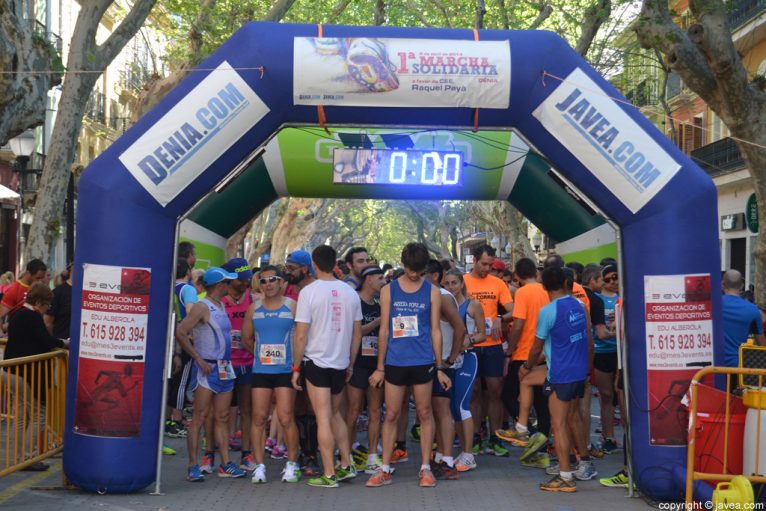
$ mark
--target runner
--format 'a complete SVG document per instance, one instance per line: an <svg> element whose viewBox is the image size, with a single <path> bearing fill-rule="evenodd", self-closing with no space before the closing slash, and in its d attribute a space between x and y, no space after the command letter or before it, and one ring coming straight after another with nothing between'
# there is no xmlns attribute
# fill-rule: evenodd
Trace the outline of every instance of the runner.
<svg viewBox="0 0 766 511"><path fill-rule="evenodd" d="M282 482L297 483L302 475L297 461L299 445L297 428L294 419L295 391L292 386L292 340L296 302L282 295L283 274L275 267L270 265L263 268L259 275L259 283L264 294L263 299L250 305L246 313L242 327L242 341L245 349L253 355L251 382L252 426L249 433L253 447L254 466L252 480L253 484L266 482L265 449L265 433L271 408L272 397L276 396L276 406L273 413L277 415L279 423L283 429L287 444L288 460L282 472Z"/></svg>
<svg viewBox="0 0 766 511"><path fill-rule="evenodd" d="M475 263L470 273L464 276L468 297L480 301L485 315L485 340L471 348L477 356L478 364L478 377L484 379L488 401L489 429L490 433L488 441L484 449L485 453L504 457L510 454L494 432L502 427L503 406L501 398L505 363L505 354L502 346L503 338L503 322L509 323L512 318L513 302L509 288L501 279L489 274L491 266L495 259L495 249L483 243L472 250ZM480 403L481 385L477 378L472 401L472 413L475 423L475 431L479 431L483 420ZM474 452L481 452L481 440L474 435ZM507 312L502 316L497 315L499 304Z"/></svg>
<svg viewBox="0 0 766 511"><path fill-rule="evenodd" d="M443 277L443 269L441 264L438 260L432 259L428 263L426 276L433 286L439 290L441 295L441 309L440 326L443 340L441 356L440 360L445 367L444 371L453 383L455 378L456 364L462 365L462 358L458 361L459 356L463 350L464 341L466 337L466 326L459 313L457 301L449 291L440 287ZM454 387L446 390L435 378L432 394L432 403L436 425L435 435L437 446L432 467L432 471L437 479L446 479L451 480L458 479L458 474L452 454L455 435L455 427L451 407L451 400Z"/></svg>
<svg viewBox="0 0 766 511"><path fill-rule="evenodd" d="M345 282L355 289L358 288L362 280L361 273L364 268L371 264L367 249L363 247L351 247L346 253L344 257L345 264L350 273L343 281Z"/></svg>
<svg viewBox="0 0 766 511"><path fill-rule="evenodd" d="M377 452L380 435L383 392L381 388L370 386L369 379L377 366L378 348L378 331L380 323L380 305L378 298L381 290L386 283L383 274L383 270L376 266L368 266L361 271L361 285L358 291L361 302L363 320L361 330L362 339L361 348L354 363L353 372L347 386L347 392L349 405L346 421L352 447L355 453L366 453L365 473L372 475L379 469L382 462ZM366 399L368 414L367 446L366 450L356 444L356 427L357 421Z"/></svg>
<svg viewBox="0 0 766 511"><path fill-rule="evenodd" d="M337 280L332 273L337 253L332 247L323 245L314 249L312 256L313 267L318 279L302 290L297 305L294 347L292 385L297 390L303 389L299 383L301 374L305 379L305 384L317 421L319 446L322 458L323 474L308 481L308 485L320 487L338 487L338 482L356 477L356 470L351 460L350 447L347 427L340 412L344 384L354 371L350 364L355 359L360 347L362 311L359 296L345 284ZM335 469L333 452L336 444L340 452L340 466Z"/></svg>
<svg viewBox="0 0 766 511"><path fill-rule="evenodd" d="M233 448L241 447L241 457L240 468L249 471L255 470L255 461L252 451L250 437L252 412L251 399L251 374L254 359L252 353L245 349L241 341L241 334L246 312L254 301L250 288L250 282L253 275L247 260L243 258L234 258L226 262L223 267L228 272L237 274L237 279L230 282L228 295L222 299L232 326L231 336L232 340L232 363L236 377L234 393L230 418L229 433L229 446ZM236 437L237 408L239 412L241 437Z"/></svg>
<svg viewBox="0 0 766 511"><path fill-rule="evenodd" d="M529 450L531 454L545 443L550 433L550 416L548 412L548 400L543 394L542 385L546 368L544 360L535 365L523 393L519 376L519 370L528 358L530 348L534 343L539 311L550 302L547 291L536 280L537 271L535 263L530 258L522 258L515 264L515 273L521 280L522 287L516 291L513 314L514 320L509 337L509 353L510 361L503 391L503 398L510 415L517 419L513 429L495 431L499 437L517 446L524 447L528 446L530 440L529 425L529 412L533 402L537 418L537 428L540 435L535 437L533 449ZM525 456L521 461L527 461Z"/></svg>
<svg viewBox="0 0 766 511"><path fill-rule="evenodd" d="M597 264L589 264L584 267L582 274L582 281L583 287L590 301L590 317L592 329L593 340L608 337L606 330L604 308L604 302L595 294L602 290L603 286L602 267ZM586 379L584 398L580 400L580 415L584 430L587 436L586 440L590 444L591 415L591 405L592 391L591 378ZM598 446L590 445L589 448L590 455L597 458L603 458L605 454Z"/></svg>
<svg viewBox="0 0 766 511"><path fill-rule="evenodd" d="M618 297L619 283L618 279L617 266L611 264L604 267L602 271L604 285L601 291L597 295L604 303L604 320L605 328L603 333L596 332L594 361L595 383L598 389L601 413L602 450L609 454L620 448L615 440L614 429L614 383L617 370L617 350L615 324L615 307Z"/></svg>
<svg viewBox="0 0 766 511"><path fill-rule="evenodd" d="M484 332L484 313L480 303L466 298L463 274L460 270L454 269L448 271L444 279L446 289L452 293L458 305L458 312L466 327L466 343L464 351L456 361L455 372L451 395L451 408L460 441L461 452L455 461L455 466L459 472L463 472L476 469L477 465L472 450L472 446L474 431L474 423L471 412L471 398L478 368L476 354L465 349L484 340L486 336Z"/></svg>
<svg viewBox="0 0 766 511"><path fill-rule="evenodd" d="M4 293L0 302L0 322L8 315L8 319L23 306L26 295L31 285L37 282L43 282L47 276L47 267L43 261L39 259L31 259L26 266L26 272L17 280L10 284ZM3 324L3 330L7 329L7 325Z"/></svg>
<svg viewBox="0 0 766 511"><path fill-rule="evenodd" d="M197 376L197 386L194 392L194 413L187 440L189 455L188 481L195 482L202 481L204 477L197 461L197 453L200 429L206 416L212 411L214 415L216 444L220 447L222 462L218 470L218 477L244 477L246 473L229 460L227 445L227 430L229 409L235 377L231 363L231 325L221 300L227 294L229 285L228 281L236 279L237 275L214 266L206 271L203 278L206 290L206 297L192 307L191 311L176 329L176 339L195 361Z"/></svg>
<svg viewBox="0 0 766 511"><path fill-rule="evenodd" d="M548 366L545 386L549 399L549 404L553 428L556 439L555 446L560 465L560 472L549 481L540 485L540 489L545 491L568 492L577 491L569 456L572 440L578 444L579 452L587 452L587 447L582 445L575 399L583 395L584 383L588 370L588 323L583 303L568 294L566 288L566 278L562 268L553 266L543 270L543 286L549 295L550 303L541 309L538 316L535 338L527 359L519 370L519 376L523 380L538 363L544 351ZM585 472L589 463L581 463L576 470Z"/></svg>
<svg viewBox="0 0 766 511"><path fill-rule="evenodd" d="M429 463L434 435L434 424L431 402L434 373L443 387L447 390L452 386L441 362L442 338L439 326L441 303L439 291L422 277L429 259L427 247L419 243L409 243L403 248L401 260L406 272L381 290L381 320L379 332L379 349L377 368L370 378L370 384L378 388L385 382L385 398L386 412L382 438L383 448L381 469L366 482L367 486L374 487L390 484L392 480L390 463L400 414L408 412L402 410L406 387L411 385L421 426L420 441L421 453L420 486L433 487L436 482Z"/></svg>

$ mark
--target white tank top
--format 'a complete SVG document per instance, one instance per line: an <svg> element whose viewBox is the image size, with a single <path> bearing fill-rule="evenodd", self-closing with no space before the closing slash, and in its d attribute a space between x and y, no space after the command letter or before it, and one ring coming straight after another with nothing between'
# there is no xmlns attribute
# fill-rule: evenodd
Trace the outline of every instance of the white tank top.
<svg viewBox="0 0 766 511"><path fill-rule="evenodd" d="M447 360L451 354L453 343L454 330L449 322L440 319L440 327L442 334L442 360ZM439 288L441 295L446 295L450 297L457 308L457 302L453 295L448 291L442 288Z"/></svg>

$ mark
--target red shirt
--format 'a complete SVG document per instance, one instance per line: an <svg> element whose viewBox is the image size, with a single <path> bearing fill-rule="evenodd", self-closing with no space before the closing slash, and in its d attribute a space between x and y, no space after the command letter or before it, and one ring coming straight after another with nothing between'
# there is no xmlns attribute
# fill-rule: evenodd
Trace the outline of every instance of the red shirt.
<svg viewBox="0 0 766 511"><path fill-rule="evenodd" d="M10 318L17 310L23 306L29 287L29 286L18 280L8 286L5 291L1 303L9 309L8 317Z"/></svg>

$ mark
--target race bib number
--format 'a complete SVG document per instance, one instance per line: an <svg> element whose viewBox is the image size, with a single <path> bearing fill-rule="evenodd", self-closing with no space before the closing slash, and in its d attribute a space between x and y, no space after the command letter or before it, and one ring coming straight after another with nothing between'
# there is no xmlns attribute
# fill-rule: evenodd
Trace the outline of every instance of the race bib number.
<svg viewBox="0 0 766 511"><path fill-rule="evenodd" d="M485 334L487 335L491 335L492 331L493 319L491 318L485 318Z"/></svg>
<svg viewBox="0 0 766 511"><path fill-rule="evenodd" d="M392 331L393 333L393 338L416 337L418 336L418 321L417 316L398 316L392 319L393 325Z"/></svg>
<svg viewBox="0 0 766 511"><path fill-rule="evenodd" d="M378 355L378 336L362 336L362 345L361 350L362 356L369 357Z"/></svg>
<svg viewBox="0 0 766 511"><path fill-rule="evenodd" d="M237 330L232 330L231 333L232 345L232 349L244 349L241 342L241 331Z"/></svg>
<svg viewBox="0 0 766 511"><path fill-rule="evenodd" d="M232 380L236 378L236 376L232 365L231 360L217 360L217 365L218 375L219 379L223 381Z"/></svg>
<svg viewBox="0 0 766 511"><path fill-rule="evenodd" d="M282 365L286 364L286 348L285 344L260 344L259 357L262 365Z"/></svg>

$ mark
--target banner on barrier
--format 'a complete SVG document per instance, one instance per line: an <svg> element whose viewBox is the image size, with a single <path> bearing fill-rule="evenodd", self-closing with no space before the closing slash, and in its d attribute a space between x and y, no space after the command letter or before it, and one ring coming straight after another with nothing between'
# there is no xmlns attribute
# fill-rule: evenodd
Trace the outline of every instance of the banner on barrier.
<svg viewBox="0 0 766 511"><path fill-rule="evenodd" d="M76 401L74 428L76 432L95 436L114 437L138 436L140 428L151 277L150 269L87 264L84 265Z"/></svg>
<svg viewBox="0 0 766 511"><path fill-rule="evenodd" d="M511 73L509 41L468 41L419 39L370 38L301 38L294 40L294 105L380 106L387 107L439 107L508 108L509 102Z"/></svg>
<svg viewBox="0 0 766 511"><path fill-rule="evenodd" d="M685 409L681 402L686 393L692 378L699 369L713 364L711 280L710 274L691 274L685 275L644 276L646 333L647 375L650 442L656 445L686 445L688 424Z"/></svg>
<svg viewBox="0 0 766 511"><path fill-rule="evenodd" d="M632 212L636 213L663 188L680 169L680 165L597 84L580 69L575 69L533 113L535 118Z"/></svg>

